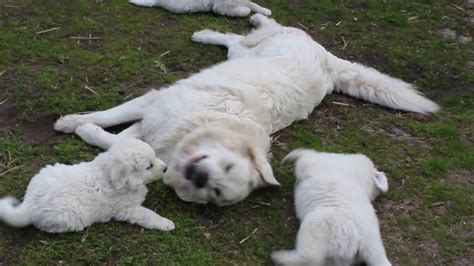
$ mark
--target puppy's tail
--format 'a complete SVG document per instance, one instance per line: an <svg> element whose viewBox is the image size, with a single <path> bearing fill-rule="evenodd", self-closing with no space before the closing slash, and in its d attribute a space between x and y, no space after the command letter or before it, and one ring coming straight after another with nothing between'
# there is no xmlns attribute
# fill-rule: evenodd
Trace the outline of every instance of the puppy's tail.
<svg viewBox="0 0 474 266"><path fill-rule="evenodd" d="M287 250L283 251L276 251L271 254L271 258L275 265L308 265L310 264L308 260L300 255L296 250L286 251ZM314 263L310 263L314 265L320 265L313 262Z"/></svg>
<svg viewBox="0 0 474 266"><path fill-rule="evenodd" d="M8 197L6 198L0 199L0 220L11 226L16 227L25 227L31 223L30 213L28 209L24 204L20 204L18 200L12 197Z"/></svg>
<svg viewBox="0 0 474 266"><path fill-rule="evenodd" d="M335 70L335 75L334 79L335 87L334 91L394 109L406 111L418 112L424 114L437 112L440 108L437 104L423 96L414 87L414 86L399 79L394 78L380 72L375 69L341 59L331 54L328 59L330 67Z"/></svg>

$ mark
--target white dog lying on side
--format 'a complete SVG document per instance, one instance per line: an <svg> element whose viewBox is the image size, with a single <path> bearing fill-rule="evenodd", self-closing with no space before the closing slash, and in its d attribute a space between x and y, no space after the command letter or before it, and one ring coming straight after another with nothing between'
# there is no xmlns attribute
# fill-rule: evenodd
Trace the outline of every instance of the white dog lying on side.
<svg viewBox="0 0 474 266"><path fill-rule="evenodd" d="M284 27L263 15L257 14L251 17L251 23L258 28L246 36L228 33L224 34L207 30L193 34L193 41L209 44L228 46L228 60L159 91L155 90L109 110L80 115L67 115L56 122L55 129L67 133L73 132L81 123L90 122L104 128L124 123L135 122L117 136L104 131L84 130L77 132L82 139L92 145L107 149L116 137L123 136L141 139L150 144L169 168L163 180L165 184L171 186L182 200L199 203L211 202L217 205L233 204L245 198L255 188L278 184L267 157L270 147L270 134L286 127L295 121L305 119L326 95L336 91L395 109L425 113L435 112L439 108L436 104L422 96L409 83L390 77L370 68L338 58L327 51L304 32L296 28Z"/></svg>
<svg viewBox="0 0 474 266"><path fill-rule="evenodd" d="M295 189L295 204L297 217L301 222L296 241L296 246L294 250L273 252L271 256L276 265L353 265L357 263L364 262L371 266L382 266L391 265L387 258L380 234L379 226L375 211L371 203L379 193L388 191L388 185L385 173L377 171L371 160L360 154L336 154L315 152L310 150L295 150L285 157L284 161L294 163L295 167L296 182Z"/></svg>
<svg viewBox="0 0 474 266"><path fill-rule="evenodd" d="M32 178L28 186L24 200L20 205L16 199L9 197L0 200L0 220L12 226L23 227L32 224L42 230L53 233L58 233L72 231L80 231L96 222L106 222L112 219L137 224L149 229L170 230L174 229L173 222L140 205L142 204L148 191L145 184L163 177L166 168L164 163L159 159L155 157L155 153L149 145L139 140L133 139L125 139L111 146L110 150L99 155L92 161L71 165L57 164L43 168L39 173ZM77 128L78 132L86 127L95 128L93 124L86 124Z"/></svg>
<svg viewBox="0 0 474 266"><path fill-rule="evenodd" d="M268 16L272 15L269 9L264 8L249 0L130 0L129 2L138 6L153 7L160 7L175 13L188 13L212 11L217 14L234 17L244 17L248 15L253 11Z"/></svg>

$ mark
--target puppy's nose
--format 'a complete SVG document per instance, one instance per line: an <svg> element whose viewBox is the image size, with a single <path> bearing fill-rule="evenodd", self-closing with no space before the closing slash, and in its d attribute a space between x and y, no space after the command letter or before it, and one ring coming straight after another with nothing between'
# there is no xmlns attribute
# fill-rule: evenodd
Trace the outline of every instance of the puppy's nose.
<svg viewBox="0 0 474 266"><path fill-rule="evenodd" d="M163 173L167 173L166 172L168 168L166 165L163 169Z"/></svg>
<svg viewBox="0 0 474 266"><path fill-rule="evenodd" d="M186 169L185 174L185 178L190 181L198 188L203 188L206 184L208 181L208 174L194 164L187 166Z"/></svg>

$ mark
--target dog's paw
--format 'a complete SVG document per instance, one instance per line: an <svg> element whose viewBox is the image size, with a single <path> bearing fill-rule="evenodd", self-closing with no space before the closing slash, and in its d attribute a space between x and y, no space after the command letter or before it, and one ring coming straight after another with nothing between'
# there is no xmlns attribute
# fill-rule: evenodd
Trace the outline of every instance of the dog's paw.
<svg viewBox="0 0 474 266"><path fill-rule="evenodd" d="M253 15L250 18L250 22L253 26L258 27L266 20L268 19L267 17L261 14L258 13Z"/></svg>
<svg viewBox="0 0 474 266"><path fill-rule="evenodd" d="M54 126L54 130L66 133L71 133L75 131L77 127L83 123L80 118L81 118L81 115L67 115L63 117L62 117L55 122Z"/></svg>
<svg viewBox="0 0 474 266"><path fill-rule="evenodd" d="M130 0L129 3L139 6L152 7L156 4L156 1L154 0Z"/></svg>
<svg viewBox="0 0 474 266"><path fill-rule="evenodd" d="M175 229L175 227L174 223L170 220L165 218L162 218L155 222L155 223L153 226L154 229L156 229L164 231L170 231Z"/></svg>
<svg viewBox="0 0 474 266"><path fill-rule="evenodd" d="M200 43L206 43L211 36L215 35L215 32L211 30L209 30L205 29L207 30L203 30L196 32L194 32L192 36L192 41Z"/></svg>

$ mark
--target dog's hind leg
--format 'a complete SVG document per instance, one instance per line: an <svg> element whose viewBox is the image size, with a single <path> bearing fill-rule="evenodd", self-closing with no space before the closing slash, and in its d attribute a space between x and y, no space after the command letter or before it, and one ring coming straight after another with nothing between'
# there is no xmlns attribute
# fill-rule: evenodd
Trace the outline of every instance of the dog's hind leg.
<svg viewBox="0 0 474 266"><path fill-rule="evenodd" d="M59 119L54 126L55 130L67 133L72 133L80 125L87 122L95 124L101 127L105 128L129 122L137 121L143 118L144 109L149 105L154 97L152 94L159 93L156 91L151 91L151 92L113 108L103 111L95 112L81 115L77 114L67 115Z"/></svg>
<svg viewBox="0 0 474 266"><path fill-rule="evenodd" d="M239 43L243 38L243 36L241 35L230 33L223 33L217 32L210 30L200 30L202 31L195 32L192 36L192 40L199 43L215 45L222 46L229 48Z"/></svg>

